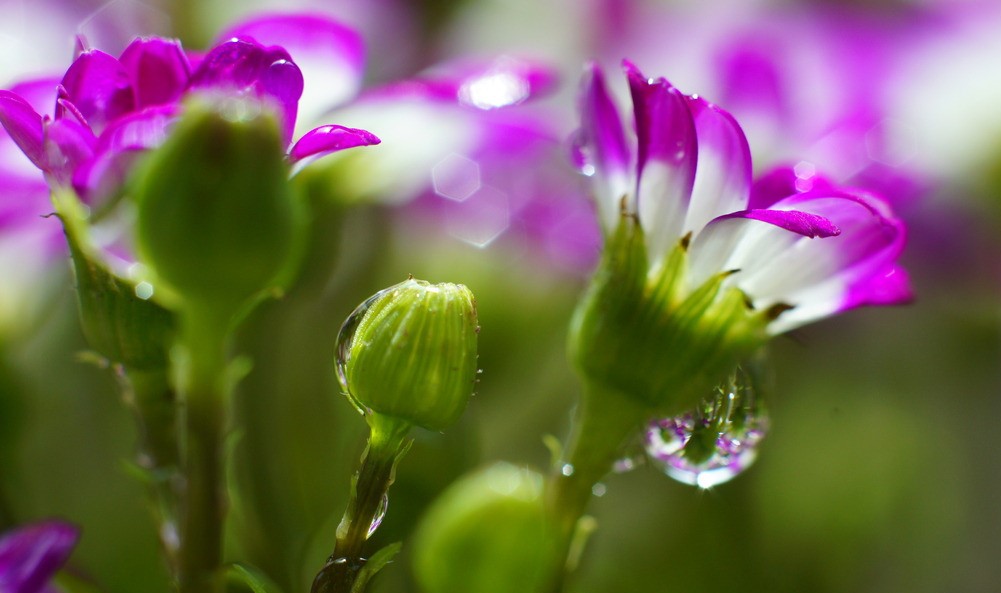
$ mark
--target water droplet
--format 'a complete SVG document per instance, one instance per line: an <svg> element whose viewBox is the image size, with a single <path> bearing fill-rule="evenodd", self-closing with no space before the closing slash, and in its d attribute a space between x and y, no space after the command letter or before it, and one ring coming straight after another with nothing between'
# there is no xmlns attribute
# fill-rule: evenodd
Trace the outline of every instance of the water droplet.
<svg viewBox="0 0 1001 593"><path fill-rule="evenodd" d="M645 448L651 461L669 476L681 482L707 489L730 480L748 468L756 458L759 445L768 430L768 417L757 388L757 376L743 368L739 368L693 411L679 416L654 420L648 425Z"/></svg>
<svg viewBox="0 0 1001 593"><path fill-rule="evenodd" d="M568 463L561 466L561 474L567 477L572 476L575 470L574 466Z"/></svg>
<svg viewBox="0 0 1001 593"><path fill-rule="evenodd" d="M381 524L385 516L388 509L388 495L384 494L377 509L376 513L368 530L366 538L371 536Z"/></svg>
<svg viewBox="0 0 1001 593"><path fill-rule="evenodd" d="M592 486L592 492L593 496L598 497L602 497L607 493L607 488L604 484L599 482Z"/></svg>
<svg viewBox="0 0 1001 593"><path fill-rule="evenodd" d="M388 293L398 288L398 284L378 292L364 301L346 318L339 331L336 344L335 355L335 372L343 393L355 409L362 415L366 415L366 409L351 394L348 386L347 373L347 367L355 334L364 316L374 303Z"/></svg>

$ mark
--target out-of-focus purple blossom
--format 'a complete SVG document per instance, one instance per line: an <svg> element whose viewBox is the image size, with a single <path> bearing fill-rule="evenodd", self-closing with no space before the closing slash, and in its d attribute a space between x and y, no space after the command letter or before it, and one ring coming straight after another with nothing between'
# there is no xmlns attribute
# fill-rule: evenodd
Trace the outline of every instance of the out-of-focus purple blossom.
<svg viewBox="0 0 1001 593"><path fill-rule="evenodd" d="M79 533L77 528L65 522L52 520L33 524L8 532L0 536L0 593L47 593L54 590L48 583L66 561L76 543Z"/></svg>
<svg viewBox="0 0 1001 593"><path fill-rule="evenodd" d="M600 246L600 234L590 205L564 159L566 130L536 100L552 91L557 81L553 68L507 55L491 60L461 60L437 66L413 78L372 89L333 115L349 126L366 122L384 141L377 153L343 155L364 173L357 176L357 191L390 203L411 204L403 213L409 222L418 219L430 221L457 240L479 247L489 246L516 252L527 249L567 272L585 272L594 262Z"/></svg>
<svg viewBox="0 0 1001 593"><path fill-rule="evenodd" d="M308 56L339 67L342 75L333 82L345 86L341 98L354 92L361 73L362 43L356 34L335 22L317 17L276 16L257 19L234 29L228 37L203 55L188 54L176 40L153 37L135 39L117 58L96 49L83 48L57 84L48 86L32 83L32 89L44 88L51 96L29 98L15 90L0 91L0 123L33 164L43 172L50 183L74 189L87 203L99 202L118 189L137 154L160 145L180 111L180 101L190 92L212 92L222 95L251 95L274 104L280 115L287 141L292 141L305 84L302 71L284 46L261 44L253 34L297 41L299 45L317 50ZM292 161L361 145L378 143L378 139L367 131L327 125L307 131L289 152Z"/></svg>
<svg viewBox="0 0 1001 593"><path fill-rule="evenodd" d="M742 290L756 310L791 307L769 324L769 332L778 333L854 307L899 303L912 298L907 275L897 262L904 245L905 229L884 200L866 191L837 187L810 168L786 169L766 175L752 190L751 151L740 127L731 115L701 97L684 95L664 79L648 79L628 62L626 68L636 128L625 125L598 66L591 66L586 76L582 100L582 126L577 136L578 166L593 179L598 209L607 234L615 231L624 213L636 217L643 229L650 269L656 273L679 241L689 244L688 290L692 290L719 273L730 272L725 282Z"/></svg>

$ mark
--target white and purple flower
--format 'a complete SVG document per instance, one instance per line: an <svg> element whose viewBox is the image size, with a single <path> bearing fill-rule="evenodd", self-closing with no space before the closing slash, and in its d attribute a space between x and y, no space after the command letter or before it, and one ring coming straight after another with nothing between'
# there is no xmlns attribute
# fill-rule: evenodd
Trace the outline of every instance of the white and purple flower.
<svg viewBox="0 0 1001 593"><path fill-rule="evenodd" d="M56 590L49 585L52 578L69 557L76 543L79 533L77 528L65 522L52 520L25 526L6 533L0 536L0 591L7 593L48 593Z"/></svg>
<svg viewBox="0 0 1001 593"><path fill-rule="evenodd" d="M608 90L601 69L592 64L586 73L582 101L582 126L576 139L578 165L593 177L598 210L608 237L614 232L625 214L636 219L642 229L651 279L662 274L670 253L680 243L687 247L687 273L681 291L690 294L713 278L725 273L723 285L740 289L752 310L776 312L767 326L767 333L776 334L858 306L902 303L912 298L907 274L897 263L905 242L905 228L886 202L871 193L853 188L839 188L811 171L777 170L752 185L751 157L746 138L733 116L701 97L684 95L664 79L648 79L631 63L624 64L633 103L634 129L626 126Z"/></svg>

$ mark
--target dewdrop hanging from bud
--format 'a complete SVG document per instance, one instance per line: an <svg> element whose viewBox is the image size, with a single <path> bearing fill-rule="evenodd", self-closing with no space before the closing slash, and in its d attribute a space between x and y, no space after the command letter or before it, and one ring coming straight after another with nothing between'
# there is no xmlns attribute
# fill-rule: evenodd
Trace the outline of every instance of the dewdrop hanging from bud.
<svg viewBox="0 0 1001 593"><path fill-rule="evenodd" d="M376 294L357 308L344 323L339 334L336 358L337 375L348 398L363 413L373 412L400 419L429 430L439 431L453 424L462 413L473 390L476 377L478 324L474 296L465 286L448 283L432 284L412 278Z"/></svg>

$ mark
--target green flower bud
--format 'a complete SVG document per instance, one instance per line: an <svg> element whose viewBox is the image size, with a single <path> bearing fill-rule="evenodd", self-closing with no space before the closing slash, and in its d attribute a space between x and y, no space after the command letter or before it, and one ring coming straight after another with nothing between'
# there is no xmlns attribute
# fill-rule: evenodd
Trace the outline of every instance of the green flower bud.
<svg viewBox="0 0 1001 593"><path fill-rule="evenodd" d="M766 340L768 313L751 310L742 291L724 284L727 274L720 274L695 287L686 287L688 259L686 240L676 245L661 266L650 270L642 229L634 219L626 216L608 241L602 261L572 320L569 344L571 360L588 380L626 396L654 412L672 414L690 408L740 361L758 349Z"/></svg>
<svg viewBox="0 0 1001 593"><path fill-rule="evenodd" d="M562 563L556 561L557 548L555 532L544 511L542 477L536 472L502 462L460 479L448 488L430 507L418 526L412 541L415 577L425 593L530 593L542 591L552 582L552 571Z"/></svg>
<svg viewBox="0 0 1001 593"><path fill-rule="evenodd" d="M410 279L373 295L357 308L342 326L338 340L336 367L341 384L352 403L363 413L370 411L404 420L430 430L442 430L455 422L462 413L473 391L477 372L477 316L474 296L465 286L447 283L436 284Z"/></svg>
<svg viewBox="0 0 1001 593"><path fill-rule="evenodd" d="M185 112L163 145L152 152L137 173L135 194L138 205L137 236L140 255L153 271L158 290L162 283L176 297L216 309L231 310L263 290L273 287L292 261L297 217L278 120L266 104L251 98L227 98L216 101L197 98L186 104Z"/></svg>

